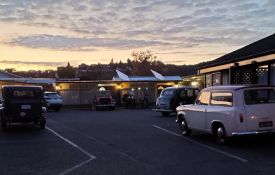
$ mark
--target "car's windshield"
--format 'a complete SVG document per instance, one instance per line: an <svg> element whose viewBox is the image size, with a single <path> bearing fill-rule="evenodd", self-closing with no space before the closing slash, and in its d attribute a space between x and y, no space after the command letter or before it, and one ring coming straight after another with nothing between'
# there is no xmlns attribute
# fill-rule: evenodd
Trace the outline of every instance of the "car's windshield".
<svg viewBox="0 0 275 175"><path fill-rule="evenodd" d="M275 103L275 90L273 89L254 89L250 90L245 90L244 92L245 104L250 105L256 104L271 103Z"/></svg>

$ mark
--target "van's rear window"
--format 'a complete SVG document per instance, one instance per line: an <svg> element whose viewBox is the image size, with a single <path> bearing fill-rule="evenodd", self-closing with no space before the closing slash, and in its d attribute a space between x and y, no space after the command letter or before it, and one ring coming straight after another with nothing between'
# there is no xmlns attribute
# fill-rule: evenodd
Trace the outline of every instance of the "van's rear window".
<svg viewBox="0 0 275 175"><path fill-rule="evenodd" d="M259 104L270 103L275 103L275 90L273 89L253 89L249 90L245 90L244 92L245 102L247 105Z"/></svg>
<svg viewBox="0 0 275 175"><path fill-rule="evenodd" d="M34 92L33 91L25 90L15 90L13 94L14 97L34 97Z"/></svg>

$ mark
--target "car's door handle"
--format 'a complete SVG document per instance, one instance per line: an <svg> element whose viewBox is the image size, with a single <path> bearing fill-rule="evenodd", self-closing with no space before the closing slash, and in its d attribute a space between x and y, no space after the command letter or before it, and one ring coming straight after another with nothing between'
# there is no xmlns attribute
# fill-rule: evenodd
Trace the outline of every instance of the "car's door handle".
<svg viewBox="0 0 275 175"><path fill-rule="evenodd" d="M207 112L207 109L205 107L204 112Z"/></svg>

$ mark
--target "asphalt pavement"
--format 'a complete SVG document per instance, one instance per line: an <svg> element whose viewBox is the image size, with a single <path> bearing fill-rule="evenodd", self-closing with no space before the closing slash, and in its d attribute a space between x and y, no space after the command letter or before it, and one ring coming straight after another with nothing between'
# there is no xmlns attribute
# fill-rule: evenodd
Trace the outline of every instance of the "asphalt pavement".
<svg viewBox="0 0 275 175"><path fill-rule="evenodd" d="M59 112L49 112L47 115L47 126L45 130L42 130L38 127L31 125L11 125L6 132L0 131L0 174L43 174L47 175L52 174L78 174L101 175L184 175L237 175L241 174L248 175L263 175L275 173L275 137L270 135L243 137L234 138L226 145L221 145L215 142L212 136L207 134L197 132L193 132L191 136L187 138L180 135L179 129L175 122L175 116L164 117L148 109L120 109L113 111L94 111L87 109L65 109Z"/></svg>

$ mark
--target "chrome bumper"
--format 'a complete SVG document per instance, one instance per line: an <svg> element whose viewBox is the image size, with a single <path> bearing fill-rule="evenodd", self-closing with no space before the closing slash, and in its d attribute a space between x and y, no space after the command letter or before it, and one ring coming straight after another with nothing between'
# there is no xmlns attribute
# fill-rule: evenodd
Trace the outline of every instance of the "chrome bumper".
<svg viewBox="0 0 275 175"><path fill-rule="evenodd" d="M262 134L275 132L275 130L265 130L261 131L255 131L241 132L234 132L233 131L232 136L236 136L249 135L253 135Z"/></svg>
<svg viewBox="0 0 275 175"><path fill-rule="evenodd" d="M154 108L153 111L158 112L175 112L175 111L167 109L164 109Z"/></svg>

